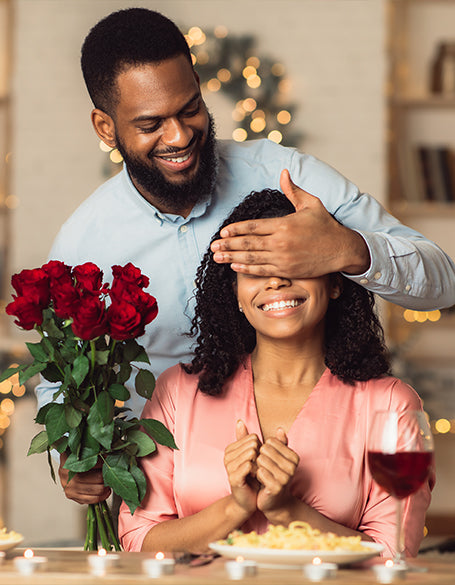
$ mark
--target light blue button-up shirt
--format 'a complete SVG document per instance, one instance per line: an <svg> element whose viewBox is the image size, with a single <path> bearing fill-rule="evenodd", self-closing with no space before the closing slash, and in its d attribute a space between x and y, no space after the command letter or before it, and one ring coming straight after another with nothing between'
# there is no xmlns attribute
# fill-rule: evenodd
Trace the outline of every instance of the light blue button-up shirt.
<svg viewBox="0 0 455 585"><path fill-rule="evenodd" d="M49 258L61 260L72 266L91 260L103 270L105 281L111 281L111 265L123 265L130 261L150 278L149 292L157 298L159 313L140 340L150 356L152 372L156 375L177 362L190 360L192 340L183 334L189 330L193 307L193 292L196 269L214 234L233 208L251 191L266 188L279 189L280 172L285 168L289 169L292 180L306 191L320 198L327 210L344 225L359 232L367 242L372 262L367 272L351 278L390 301L415 309L439 308L455 304L455 265L436 245L388 214L371 195L360 193L357 187L328 165L310 156L263 139L240 144L229 141L218 141L219 171L215 192L205 201L196 205L187 217L161 213L141 196L132 183L125 168L117 175L98 188L63 225L54 243ZM51 400L55 386L45 382L36 389L40 406ZM144 400L133 393L129 405L135 414L140 414Z"/></svg>

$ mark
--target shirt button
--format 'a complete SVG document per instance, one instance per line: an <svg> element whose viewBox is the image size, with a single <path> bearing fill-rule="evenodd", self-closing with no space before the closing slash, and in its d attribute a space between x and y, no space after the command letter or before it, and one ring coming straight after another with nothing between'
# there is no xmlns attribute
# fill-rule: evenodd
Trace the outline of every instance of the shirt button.
<svg viewBox="0 0 455 585"><path fill-rule="evenodd" d="M361 285L362 284L366 284L368 283L368 279L364 278L363 278L359 281Z"/></svg>
<svg viewBox="0 0 455 585"><path fill-rule="evenodd" d="M185 224L180 227L180 232L183 233L187 232L188 230L188 226Z"/></svg>
<svg viewBox="0 0 455 585"><path fill-rule="evenodd" d="M382 274L381 272L376 272L374 275L374 279L377 280L381 278Z"/></svg>
<svg viewBox="0 0 455 585"><path fill-rule="evenodd" d="M409 285L408 283L405 287L405 291L408 292L410 291L411 287L410 283Z"/></svg>

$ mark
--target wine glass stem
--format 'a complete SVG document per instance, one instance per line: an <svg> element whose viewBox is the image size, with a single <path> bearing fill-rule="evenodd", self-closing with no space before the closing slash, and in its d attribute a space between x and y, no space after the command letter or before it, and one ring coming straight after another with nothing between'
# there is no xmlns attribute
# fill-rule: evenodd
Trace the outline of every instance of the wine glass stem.
<svg viewBox="0 0 455 585"><path fill-rule="evenodd" d="M396 504L396 542L395 563L404 562L405 557L404 552L405 545L404 542L403 510L404 503L404 499L395 498Z"/></svg>

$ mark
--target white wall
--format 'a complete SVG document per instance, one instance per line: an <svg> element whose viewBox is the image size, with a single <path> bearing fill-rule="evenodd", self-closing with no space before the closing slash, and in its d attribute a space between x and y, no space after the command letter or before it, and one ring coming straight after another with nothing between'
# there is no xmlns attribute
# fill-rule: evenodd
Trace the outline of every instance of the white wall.
<svg viewBox="0 0 455 585"><path fill-rule="evenodd" d="M106 157L100 150L89 120L90 105L79 68L80 46L90 27L111 11L129 6L141 5L162 11L184 28L195 25L210 28L223 23L234 34L251 33L257 38L259 54L269 55L285 64L293 84L290 100L300 104L296 123L305 137L303 148L328 162L380 199L384 199L384 110L385 40L383 0L173 0L128 2L115 0L15 0L13 151L12 191L19 199L19 206L12 215L11 272L42 264L60 224L102 180ZM8 515L17 530L21 530L33 542L46 542L71 538L80 533L80 510L67 502L51 482L45 461L39 456L25 457L29 439L36 431L33 424L33 405L26 403L15 413L8 441L8 455L13 465L10 486Z"/></svg>

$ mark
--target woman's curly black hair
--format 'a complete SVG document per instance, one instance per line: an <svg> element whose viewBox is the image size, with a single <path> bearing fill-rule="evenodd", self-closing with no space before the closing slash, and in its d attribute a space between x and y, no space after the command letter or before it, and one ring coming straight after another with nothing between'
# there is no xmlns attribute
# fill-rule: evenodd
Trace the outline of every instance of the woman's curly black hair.
<svg viewBox="0 0 455 585"><path fill-rule="evenodd" d="M215 263L210 247L205 254L198 269L196 279L196 308L189 335L197 338L192 364L182 365L186 372L199 374L199 390L208 395L218 395L222 393L224 383L237 369L239 365L254 348L256 343L256 332L239 309L233 286L237 275L228 265ZM383 376L390 373L390 365L388 353L384 343L384 332L374 310L374 295L351 280L340 275L343 290L338 298L330 300L325 321L325 363L329 370L342 381L349 384ZM219 239L221 228L238 221L271 217L281 217L295 212L295 207L281 191L266 189L259 192L252 192L232 212L211 240Z"/></svg>

